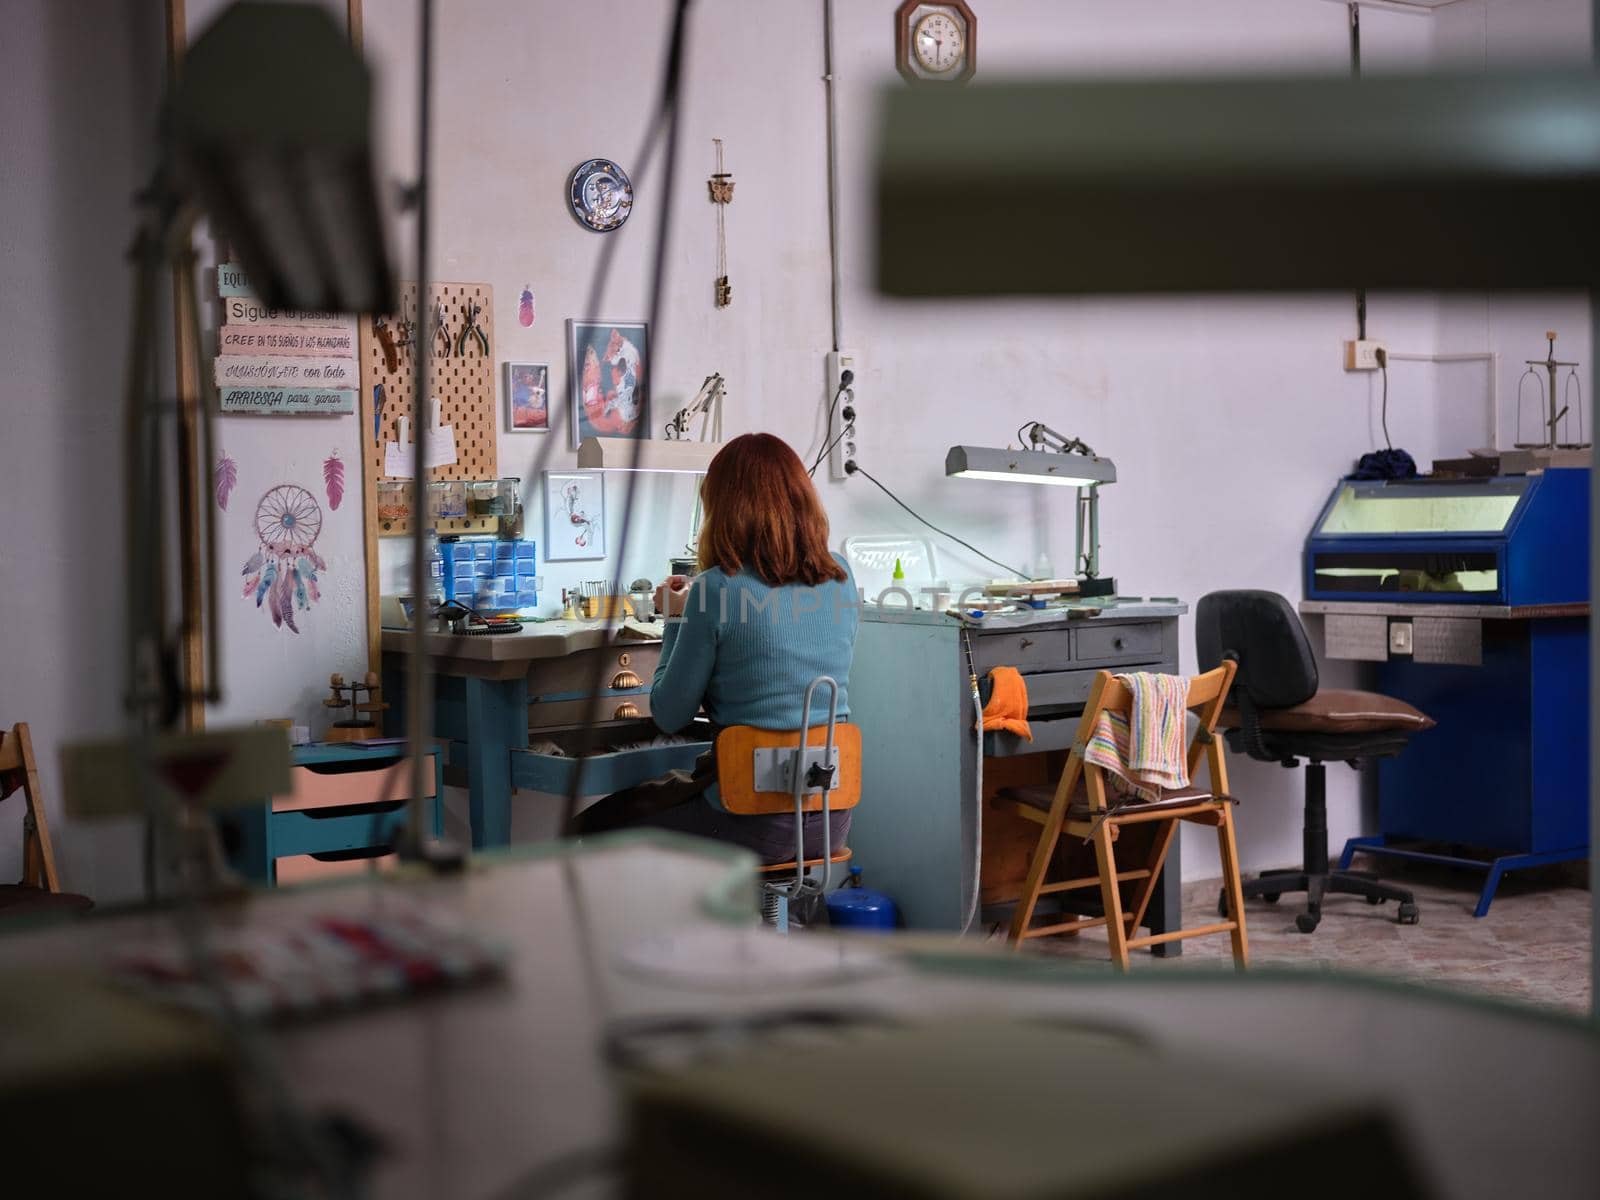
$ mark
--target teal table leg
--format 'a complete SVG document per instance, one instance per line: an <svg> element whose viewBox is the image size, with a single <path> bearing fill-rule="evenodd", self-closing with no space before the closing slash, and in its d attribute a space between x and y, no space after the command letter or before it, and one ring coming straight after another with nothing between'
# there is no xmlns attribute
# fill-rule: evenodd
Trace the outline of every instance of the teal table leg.
<svg viewBox="0 0 1600 1200"><path fill-rule="evenodd" d="M527 690L525 678L500 681L469 677L464 680L467 728L467 755L472 843L474 850L503 846L510 843L511 751L527 748Z"/></svg>
<svg viewBox="0 0 1600 1200"><path fill-rule="evenodd" d="M445 762L449 752L448 743L442 742L437 745L437 752L434 757L435 771L435 781L433 811L433 835L442 839L444 832L444 778Z"/></svg>

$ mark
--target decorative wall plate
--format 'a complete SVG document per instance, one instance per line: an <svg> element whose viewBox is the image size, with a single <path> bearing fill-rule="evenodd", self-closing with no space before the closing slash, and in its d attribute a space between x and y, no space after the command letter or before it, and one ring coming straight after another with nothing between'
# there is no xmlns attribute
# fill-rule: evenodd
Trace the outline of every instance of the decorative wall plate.
<svg viewBox="0 0 1600 1200"><path fill-rule="evenodd" d="M607 232L619 228L630 215L633 202L633 188L627 174L614 162L600 157L582 162L572 173L569 183L569 198L575 217L589 229L598 232Z"/></svg>

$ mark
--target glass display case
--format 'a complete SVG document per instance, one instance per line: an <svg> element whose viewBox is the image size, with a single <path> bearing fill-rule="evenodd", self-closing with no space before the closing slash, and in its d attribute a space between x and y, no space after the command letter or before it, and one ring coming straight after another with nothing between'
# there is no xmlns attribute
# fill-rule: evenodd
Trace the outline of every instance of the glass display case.
<svg viewBox="0 0 1600 1200"><path fill-rule="evenodd" d="M1586 597L1587 547L1564 547L1588 498L1586 470L1550 470L1521 476L1445 480L1339 481L1325 504L1305 547L1305 594L1307 599L1412 600L1500 605L1556 603Z"/></svg>

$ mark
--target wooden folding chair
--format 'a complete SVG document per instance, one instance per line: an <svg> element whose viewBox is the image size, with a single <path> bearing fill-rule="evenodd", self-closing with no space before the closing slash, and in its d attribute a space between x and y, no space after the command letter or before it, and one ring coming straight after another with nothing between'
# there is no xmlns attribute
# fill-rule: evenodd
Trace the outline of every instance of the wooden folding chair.
<svg viewBox="0 0 1600 1200"><path fill-rule="evenodd" d="M0 885L0 909L29 909L55 908L83 910L93 906L88 897L61 892L48 820L43 804L28 725L20 723L0 735L0 801L20 790L25 798L22 879L17 885Z"/></svg>
<svg viewBox="0 0 1600 1200"><path fill-rule="evenodd" d="M1200 719L1186 756L1192 786L1147 802L1111 793L1105 770L1084 761L1083 754L1102 710L1130 714L1132 693L1108 671L1097 675L1062 775L1056 786L1012 789L999 793L1022 816L1043 825L1009 933L1013 946L1032 938L1105 925L1113 961L1122 972L1129 969L1129 949L1211 934L1229 933L1236 967L1248 965L1248 945L1223 746L1214 730L1237 669L1230 660L1217 669L1191 679L1187 703ZM1179 820L1216 828L1229 918L1213 924L1141 937L1137 936ZM1099 886L1105 915L1074 918L1038 926L1032 923L1040 896ZM1062 837L1078 837L1093 843L1098 874L1093 877L1045 881ZM1159 823L1144 863L1128 869L1119 869L1114 850L1122 827L1148 822ZM1210 788L1200 787L1195 776L1204 758ZM1129 905L1123 906L1122 883L1133 883Z"/></svg>

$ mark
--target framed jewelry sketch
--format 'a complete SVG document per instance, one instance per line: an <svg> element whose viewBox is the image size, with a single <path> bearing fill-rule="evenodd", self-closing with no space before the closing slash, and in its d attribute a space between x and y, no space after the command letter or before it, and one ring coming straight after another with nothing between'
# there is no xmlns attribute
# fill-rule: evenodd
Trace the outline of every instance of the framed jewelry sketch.
<svg viewBox="0 0 1600 1200"><path fill-rule="evenodd" d="M643 439L649 438L647 422L649 371L648 331L645 321L615 322L571 319L567 321L571 410L572 448L577 449L584 437Z"/></svg>
<svg viewBox="0 0 1600 1200"><path fill-rule="evenodd" d="M606 533L604 473L596 471L545 471L543 481L543 503L545 518L545 545L542 556L546 562L573 561L603 559L606 555Z"/></svg>

